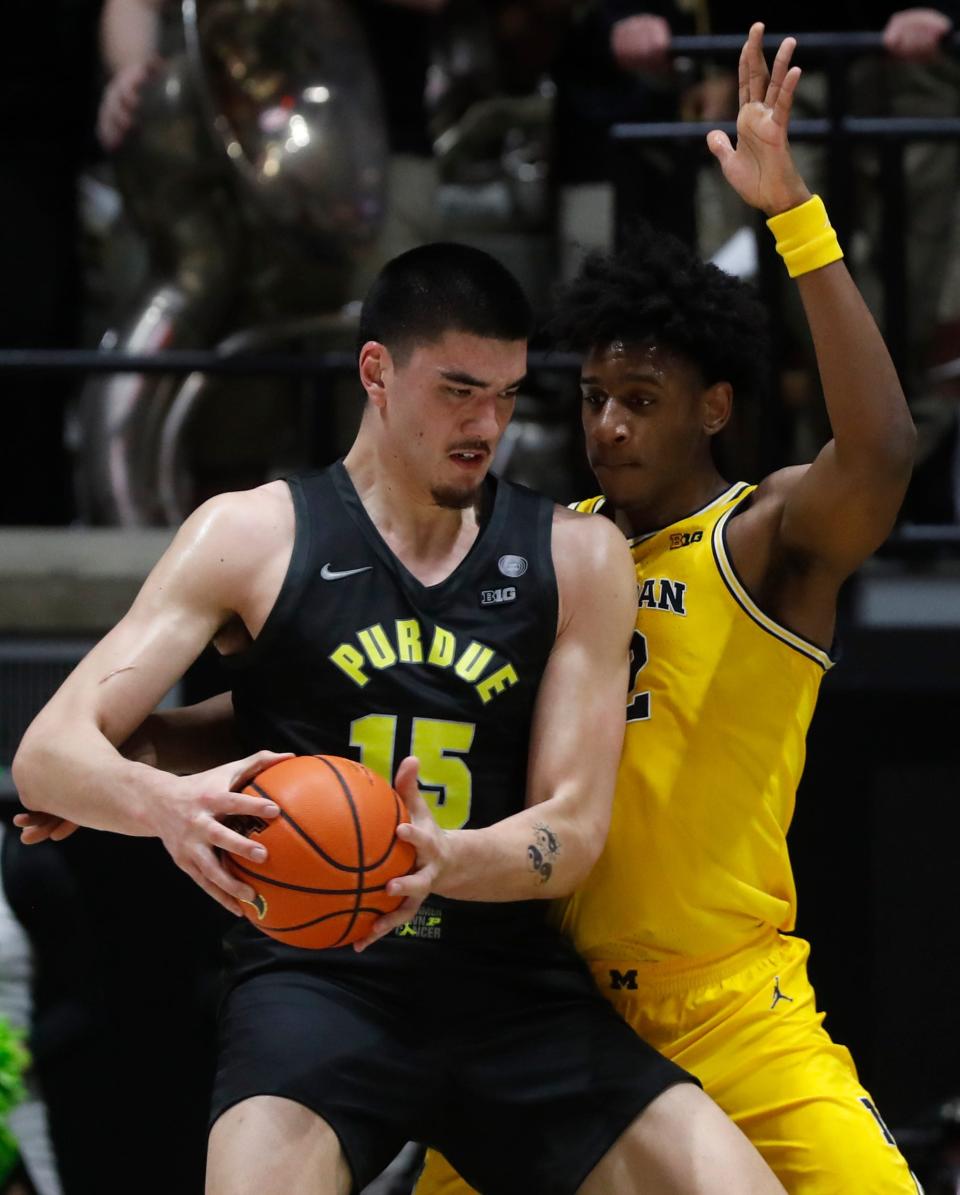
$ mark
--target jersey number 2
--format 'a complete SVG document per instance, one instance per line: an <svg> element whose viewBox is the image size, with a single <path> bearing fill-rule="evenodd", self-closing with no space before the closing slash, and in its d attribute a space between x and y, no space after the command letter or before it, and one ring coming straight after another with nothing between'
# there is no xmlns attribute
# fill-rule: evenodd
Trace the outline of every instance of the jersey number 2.
<svg viewBox="0 0 960 1195"><path fill-rule="evenodd" d="M626 718L627 722L646 720L650 718L651 696L649 691L635 692L641 672L648 662L648 651L645 635L635 629L630 646L630 669Z"/></svg>
<svg viewBox="0 0 960 1195"><path fill-rule="evenodd" d="M438 825L445 830L460 829L469 820L472 797L472 776L464 757L471 748L475 733L475 724L414 717L412 723L410 750L404 754L416 756L420 762L419 782L422 794L430 807ZM370 714L354 720L350 727L350 745L359 749L362 763L392 783L399 762L396 758L397 715Z"/></svg>

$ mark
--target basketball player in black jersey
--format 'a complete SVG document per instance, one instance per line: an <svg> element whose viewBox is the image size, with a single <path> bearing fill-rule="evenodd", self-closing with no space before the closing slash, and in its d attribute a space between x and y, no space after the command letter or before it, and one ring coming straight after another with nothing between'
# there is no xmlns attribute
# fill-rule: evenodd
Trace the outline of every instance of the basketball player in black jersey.
<svg viewBox="0 0 960 1195"><path fill-rule="evenodd" d="M219 863L218 848L257 860L264 850L223 825L224 815L277 816L273 803L232 791L283 752L353 755L393 777L410 809L417 867L390 887L405 898L399 910L377 923L363 950L305 951L265 938L243 920L231 936L232 972L223 1010L207 1175L209 1195L349 1192L366 1184L409 1138L435 1144L479 1190L492 1193L645 1192L765 1195L783 1191L752 1148L685 1074L644 1045L596 992L583 964L543 919L547 898L567 894L583 879L603 845L622 734L627 651L637 605L632 563L620 533L605 520L579 515L486 475L525 370L529 309L515 282L496 262L474 250L443 244L416 250L386 266L363 308L358 372L368 398L359 435L345 460L318 474L215 498L188 519L125 617L79 666L27 731L13 768L26 807L83 826L161 838L174 860L228 910L254 895ZM176 776L125 758L117 749L211 640L234 672L233 704L245 758L199 774Z"/></svg>

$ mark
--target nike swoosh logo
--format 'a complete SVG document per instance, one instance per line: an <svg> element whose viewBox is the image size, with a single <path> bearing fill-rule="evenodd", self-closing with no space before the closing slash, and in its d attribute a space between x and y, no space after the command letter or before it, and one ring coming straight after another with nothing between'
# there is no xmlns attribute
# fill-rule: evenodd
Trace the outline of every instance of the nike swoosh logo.
<svg viewBox="0 0 960 1195"><path fill-rule="evenodd" d="M372 566L366 566L359 568L348 570L338 571L332 570L328 561L321 569L320 574L323 580L330 581L334 581L372 570Z"/></svg>

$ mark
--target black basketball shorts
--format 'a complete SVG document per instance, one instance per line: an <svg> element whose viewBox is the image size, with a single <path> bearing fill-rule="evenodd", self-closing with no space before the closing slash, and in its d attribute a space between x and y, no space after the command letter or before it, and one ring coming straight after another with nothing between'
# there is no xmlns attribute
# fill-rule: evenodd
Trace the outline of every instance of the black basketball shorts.
<svg viewBox="0 0 960 1195"><path fill-rule="evenodd" d="M564 940L551 938L527 952L519 946L469 948L385 938L359 957L351 949L317 952L288 950L265 970L251 969L237 980L224 1001L211 1123L237 1102L256 1095L277 1095L302 1103L322 1117L338 1135L358 1190L371 1181L409 1139L439 1148L471 1185L486 1195L571 1195L627 1126L655 1098L674 1083L696 1081L641 1041L597 991L584 964Z"/></svg>

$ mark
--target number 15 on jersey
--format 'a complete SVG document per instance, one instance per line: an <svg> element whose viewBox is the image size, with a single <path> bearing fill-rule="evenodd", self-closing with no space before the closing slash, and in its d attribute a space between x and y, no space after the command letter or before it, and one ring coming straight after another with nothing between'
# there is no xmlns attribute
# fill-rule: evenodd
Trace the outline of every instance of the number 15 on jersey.
<svg viewBox="0 0 960 1195"><path fill-rule="evenodd" d="M410 750L401 754L416 756L420 762L419 781L422 794L430 807L438 825L444 830L461 829L469 820L472 798L472 776L465 758L472 746L476 727L471 723L413 717ZM370 714L354 720L350 727L350 745L359 749L362 763L392 783L399 761L396 750L398 719L396 715Z"/></svg>

